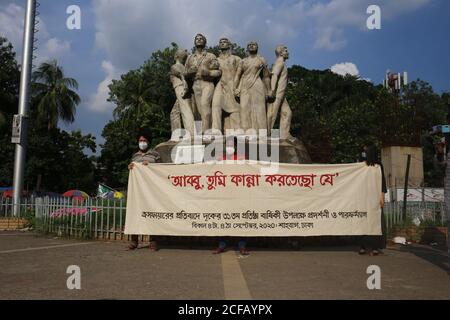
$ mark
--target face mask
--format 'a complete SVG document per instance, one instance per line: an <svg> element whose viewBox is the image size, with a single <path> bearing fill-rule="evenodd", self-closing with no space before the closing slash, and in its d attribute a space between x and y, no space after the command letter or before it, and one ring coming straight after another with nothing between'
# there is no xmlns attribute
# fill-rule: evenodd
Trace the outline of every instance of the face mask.
<svg viewBox="0 0 450 320"><path fill-rule="evenodd" d="M139 142L139 149L143 151L147 149L148 148L148 144L145 142Z"/></svg>
<svg viewBox="0 0 450 320"><path fill-rule="evenodd" d="M229 154L234 154L235 150L234 147L226 147L226 153Z"/></svg>

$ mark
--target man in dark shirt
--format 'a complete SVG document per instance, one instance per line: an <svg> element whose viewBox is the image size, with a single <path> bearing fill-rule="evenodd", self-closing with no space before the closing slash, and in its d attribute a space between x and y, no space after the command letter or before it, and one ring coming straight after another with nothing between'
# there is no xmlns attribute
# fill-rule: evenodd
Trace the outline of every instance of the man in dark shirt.
<svg viewBox="0 0 450 320"><path fill-rule="evenodd" d="M382 186L379 198L379 201L381 209L381 222L382 236L372 236L364 235L361 240L361 248L359 252L361 254L365 254L368 249L370 255L377 255L380 253L380 249L384 249L386 246L386 222L383 210L384 205L385 201L384 200L387 189L384 170L380 160L379 162L378 153L376 147L373 143L367 143L363 146L363 150L360 161L365 161L368 166L373 166L377 165L380 166L382 178Z"/></svg>
<svg viewBox="0 0 450 320"><path fill-rule="evenodd" d="M128 169L131 170L134 168L134 163L141 163L146 166L152 163L160 162L160 156L158 152L149 148L150 135L147 131L143 131L138 135L139 151L135 153L132 157L132 162L128 165ZM138 235L131 235L131 242L128 247L128 250L134 250L138 248L138 244L139 240ZM150 241L150 250L156 251L157 249L156 241Z"/></svg>

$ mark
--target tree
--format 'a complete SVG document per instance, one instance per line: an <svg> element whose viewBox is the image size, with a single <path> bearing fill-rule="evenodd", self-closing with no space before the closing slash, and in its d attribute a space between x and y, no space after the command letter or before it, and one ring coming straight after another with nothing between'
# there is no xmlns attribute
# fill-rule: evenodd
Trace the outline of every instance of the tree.
<svg viewBox="0 0 450 320"><path fill-rule="evenodd" d="M0 36L0 143L1 147L0 158L0 186L10 186L12 182L14 154L14 146L11 142L11 130L13 114L16 112L18 103L18 98L20 71L15 58L15 53L12 46L7 39Z"/></svg>
<svg viewBox="0 0 450 320"><path fill-rule="evenodd" d="M11 118L14 113L14 110L17 106L17 100L19 85L20 72L15 59L15 53L11 44L6 38L0 37L0 132L6 129L10 129L9 125L12 119Z"/></svg>
<svg viewBox="0 0 450 320"><path fill-rule="evenodd" d="M33 99L36 104L37 117L39 121L46 124L48 130L56 128L59 120L69 123L73 123L76 112L76 107L80 102L80 98L76 92L71 89L78 90L78 84L75 79L65 77L62 67L58 66L57 61L54 60L42 63L33 74Z"/></svg>
<svg viewBox="0 0 450 320"><path fill-rule="evenodd" d="M36 126L32 126L30 131L29 148L26 170L26 181L27 189L33 189L37 191L53 191L61 193L71 189L80 189L89 193L94 193L96 186L96 182L94 178L95 170L94 163L96 159L91 156L87 156L84 152L86 148L95 154L96 148L95 137L89 134L84 136L80 131L76 131L69 133L58 128L49 129ZM32 187L39 185L39 190Z"/></svg>
<svg viewBox="0 0 450 320"><path fill-rule="evenodd" d="M171 134L170 127L170 113L176 99L169 78L170 67L175 63L174 57L178 46L173 42L171 47L156 51L151 56L139 69L132 70L121 76L121 80L113 80L109 87L110 91L109 101L115 103L114 119L107 124L103 130L102 135L105 139L99 163L101 171L104 177L104 182L112 186L120 187L126 185L128 174L127 166L133 153L137 150L136 136L140 128L148 128L153 138L151 142L153 146L168 140Z"/></svg>

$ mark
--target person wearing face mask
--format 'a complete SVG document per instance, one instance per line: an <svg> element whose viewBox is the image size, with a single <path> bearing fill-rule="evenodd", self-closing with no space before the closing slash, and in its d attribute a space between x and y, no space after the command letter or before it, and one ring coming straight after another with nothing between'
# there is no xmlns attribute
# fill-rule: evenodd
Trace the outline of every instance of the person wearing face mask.
<svg viewBox="0 0 450 320"><path fill-rule="evenodd" d="M133 169L136 163L141 163L146 166L152 163L160 162L160 156L158 152L149 148L150 140L151 140L149 132L143 129L137 136L139 150L132 157L131 162L128 166L129 171ZM131 235L131 242L127 248L129 250L134 250L138 248L138 235ZM155 251L157 250L157 246L156 241L150 241L150 250Z"/></svg>
<svg viewBox="0 0 450 320"><path fill-rule="evenodd" d="M386 223L385 216L383 211L385 194L387 193L387 189L383 166L378 159L378 152L376 146L372 143L367 143L363 146L363 150L360 157L360 162L366 162L366 165L371 166L379 166L381 170L382 179L381 190L379 197L379 201L381 210L381 222L382 236L370 236L366 235L362 236L361 240L361 244L359 254L363 255L369 251L370 256L375 256L381 253L381 249L386 248Z"/></svg>
<svg viewBox="0 0 450 320"><path fill-rule="evenodd" d="M233 137L233 139L228 139L226 143L226 154L224 155L222 160L247 160L246 154L238 154L238 148L237 137ZM241 255L249 255L249 251L247 249L247 245L246 240L241 238L238 244L239 251ZM228 242L224 239L220 239L218 246L213 252L213 254L219 254L225 252L226 247Z"/></svg>

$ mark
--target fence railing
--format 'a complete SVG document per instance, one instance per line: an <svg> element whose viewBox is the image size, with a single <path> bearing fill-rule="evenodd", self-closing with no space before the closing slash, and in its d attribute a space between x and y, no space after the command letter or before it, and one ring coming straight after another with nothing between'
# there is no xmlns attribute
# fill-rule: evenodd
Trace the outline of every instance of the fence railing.
<svg viewBox="0 0 450 320"><path fill-rule="evenodd" d="M433 223L439 225L444 225L447 223L447 219L444 202L407 202L406 209L406 216L408 221L404 221L403 216L403 211L404 205L403 201L393 202L385 203L384 212L386 219L387 229L390 230L393 226L401 224L405 222L416 223L416 224Z"/></svg>
<svg viewBox="0 0 450 320"><path fill-rule="evenodd" d="M129 238L124 233L126 210L126 200L119 200L92 198L85 199L81 201L68 198L47 198L24 198L20 206L20 218L30 219L36 230L40 232L55 234L60 236L99 239L123 240ZM409 222L425 222L443 225L447 224L447 219L443 202L407 202L406 214ZM390 202L385 204L384 211L388 232L395 226L404 223L403 214L403 202ZM0 197L0 218L13 218L13 204L12 199Z"/></svg>

